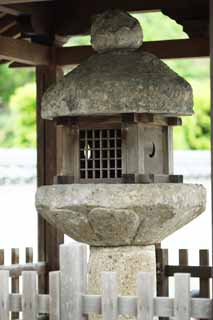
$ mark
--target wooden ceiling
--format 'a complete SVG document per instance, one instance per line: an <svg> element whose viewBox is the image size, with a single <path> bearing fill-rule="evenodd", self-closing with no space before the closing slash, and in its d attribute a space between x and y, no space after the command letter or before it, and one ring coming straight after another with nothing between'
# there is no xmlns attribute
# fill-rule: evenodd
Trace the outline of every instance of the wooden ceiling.
<svg viewBox="0 0 213 320"><path fill-rule="evenodd" d="M13 61L35 65L51 63L63 64L71 64L78 63L83 59L92 53L91 47L65 48L56 48L54 43L55 35L63 42L69 36L89 33L92 20L95 15L108 9L118 8L124 10L132 12L138 12L161 11L182 25L184 30L189 36L189 40L181 40L161 41L144 44L145 48L163 58L176 58L200 56L209 56L209 46L208 42L209 34L209 0L93 0L89 1L81 0L76 1L66 0L0 0L0 53L1 61Z"/></svg>
<svg viewBox="0 0 213 320"><path fill-rule="evenodd" d="M35 33L45 33L53 32L56 34L67 35L80 34L88 32L93 16L108 9L117 8L132 12L139 11L160 11L174 19L179 23L183 25L186 32L191 36L197 35L195 31L199 29L199 33L206 33L208 29L209 4L209 0L93 0L89 1L81 0L76 1L66 0L0 0L0 14L6 15L7 18L12 17L17 20L21 17L25 16L25 27L32 28ZM4 24L8 24L6 20Z"/></svg>

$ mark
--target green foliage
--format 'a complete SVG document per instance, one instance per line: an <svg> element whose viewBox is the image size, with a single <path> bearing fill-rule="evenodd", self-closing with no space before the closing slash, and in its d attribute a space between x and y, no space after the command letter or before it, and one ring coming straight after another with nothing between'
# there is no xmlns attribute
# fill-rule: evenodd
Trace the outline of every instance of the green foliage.
<svg viewBox="0 0 213 320"><path fill-rule="evenodd" d="M144 41L170 40L171 39L181 39L188 38L187 34L183 32L183 30L182 26L178 24L167 16L160 12L155 12L151 13L145 13L133 14L134 17L139 20L141 25L143 29L144 37Z"/></svg>
<svg viewBox="0 0 213 320"><path fill-rule="evenodd" d="M187 60L189 59L181 60L165 61L171 68L183 77L192 85L194 97L194 115L187 117L183 117L183 126L174 129L174 145L175 149L187 149L210 150L210 64L209 59L195 59Z"/></svg>
<svg viewBox="0 0 213 320"><path fill-rule="evenodd" d="M194 90L194 115L191 117L185 117L183 120L183 127L175 131L174 139L175 143L175 147L179 149L189 149L208 150L210 147L210 85L209 81L199 83L197 82L191 82ZM182 142L180 145L180 137L182 137Z"/></svg>
<svg viewBox="0 0 213 320"><path fill-rule="evenodd" d="M174 143L175 149L191 149L206 150L210 149L210 84L208 80L202 83L191 82L194 90L194 116L184 117L183 120L183 126L181 127L175 128L174 133Z"/></svg>
<svg viewBox="0 0 213 320"><path fill-rule="evenodd" d="M21 87L17 88L15 92L11 97L9 103L10 108L9 111L9 118L7 114L5 114L2 121L6 120L6 124L2 127L3 121L0 122L0 145L3 147L36 147L36 136L35 113L35 97L36 91L35 86L32 82Z"/></svg>
<svg viewBox="0 0 213 320"><path fill-rule="evenodd" d="M0 146L1 148L14 147L12 146L16 147L17 146L13 145L14 139L14 128L12 128L11 124L12 120L8 112L1 112L0 121Z"/></svg>
<svg viewBox="0 0 213 320"><path fill-rule="evenodd" d="M202 86L204 80L205 83L210 77L210 71L209 58L193 58L195 59L190 59L170 60L166 60L164 61L169 67L175 71L184 78L189 81L193 86L194 81L199 81ZM195 89L199 89L197 85ZM203 92L199 92L200 95Z"/></svg>
<svg viewBox="0 0 213 320"><path fill-rule="evenodd" d="M3 106L1 107L5 107L8 105L11 95L15 92L16 88L24 85L28 82L33 82L34 80L34 73L33 69L16 69L18 70L10 69L9 70L8 65L4 64L6 65L0 65L0 105L2 102Z"/></svg>

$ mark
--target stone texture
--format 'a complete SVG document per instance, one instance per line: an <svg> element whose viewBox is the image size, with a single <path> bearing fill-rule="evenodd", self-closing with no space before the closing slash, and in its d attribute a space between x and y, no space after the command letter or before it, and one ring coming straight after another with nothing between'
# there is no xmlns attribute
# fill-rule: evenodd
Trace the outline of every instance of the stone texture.
<svg viewBox="0 0 213 320"><path fill-rule="evenodd" d="M47 91L44 95L42 102L42 117L46 119L52 119L56 117L69 116L126 113L136 112L141 113L174 114L172 115L188 115L192 114L193 100L192 89L189 83L179 76L173 71L162 61L152 54L144 52L142 46L139 50L135 50L141 46L143 37L141 28L139 22L128 14L117 10L105 12L96 18L91 30L91 35L93 48L101 53L95 54L78 66L59 82L51 87Z"/></svg>
<svg viewBox="0 0 213 320"><path fill-rule="evenodd" d="M142 45L143 41L143 34L142 29L137 19L126 13L119 10L111 10L97 16L92 26L91 31L91 42L93 49L99 52L104 52L111 51L115 49L129 49L134 50L138 48Z"/></svg>
<svg viewBox="0 0 213 320"><path fill-rule="evenodd" d="M43 186L38 189L36 200L36 206L39 213L46 219L61 230L66 234L78 241L85 242L93 246L145 245L158 243L171 234L198 216L205 210L206 193L203 185L179 184L99 184L74 184L70 185L63 185Z"/></svg>
<svg viewBox="0 0 213 320"><path fill-rule="evenodd" d="M169 114L176 115L188 115L192 114L193 100L192 89L189 83L179 76L164 63L152 54L139 50L132 52L128 52L123 50L101 54L93 55L61 80L57 84L50 87L44 95L42 102L42 117L46 119L51 119L62 116L95 115L102 114L107 115L111 114L136 112L141 113Z"/></svg>
<svg viewBox="0 0 213 320"><path fill-rule="evenodd" d="M103 248L91 247L89 263L89 271L88 286L90 294L101 294L101 288L100 275L102 271L112 271L117 272L118 280L119 291L119 295L136 295L136 279L137 273L142 272L152 272L155 276L156 272L155 246L132 246L129 247ZM89 317L90 320L95 320L102 319L102 317L94 315ZM128 317L119 317L119 320L124 319L131 319Z"/></svg>

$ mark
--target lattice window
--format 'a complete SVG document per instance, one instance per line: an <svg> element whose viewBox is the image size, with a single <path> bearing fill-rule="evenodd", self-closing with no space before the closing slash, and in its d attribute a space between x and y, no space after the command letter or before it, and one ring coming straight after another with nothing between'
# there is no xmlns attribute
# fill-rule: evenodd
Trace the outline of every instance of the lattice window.
<svg viewBox="0 0 213 320"><path fill-rule="evenodd" d="M121 129L81 129L80 132L80 179L115 179L121 178L122 172L121 135Z"/></svg>

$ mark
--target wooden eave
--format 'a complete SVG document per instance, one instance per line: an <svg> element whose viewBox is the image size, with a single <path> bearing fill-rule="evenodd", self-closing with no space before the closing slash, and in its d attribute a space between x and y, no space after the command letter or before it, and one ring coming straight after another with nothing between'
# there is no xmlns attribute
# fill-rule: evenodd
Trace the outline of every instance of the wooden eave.
<svg viewBox="0 0 213 320"><path fill-rule="evenodd" d="M90 56L95 53L91 46L66 47L60 48L31 43L25 40L13 39L0 35L0 57L5 60L14 61L32 66L38 66L57 65L61 66L72 65L77 65ZM209 57L209 43L208 39L199 38L197 39L169 40L163 41L144 42L142 49L154 54L162 59L182 58Z"/></svg>

